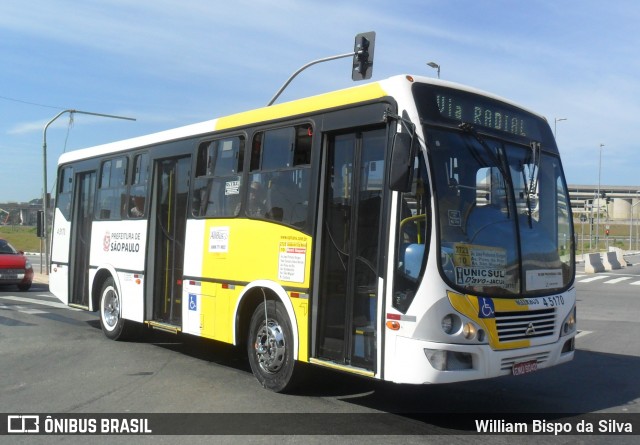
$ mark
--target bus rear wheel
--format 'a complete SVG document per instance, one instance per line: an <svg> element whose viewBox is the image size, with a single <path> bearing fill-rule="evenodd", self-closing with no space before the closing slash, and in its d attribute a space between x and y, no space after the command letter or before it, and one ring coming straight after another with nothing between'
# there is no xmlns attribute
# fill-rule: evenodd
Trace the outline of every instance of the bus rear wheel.
<svg viewBox="0 0 640 445"><path fill-rule="evenodd" d="M253 373L262 386L275 392L284 392L291 389L294 385L293 375L295 364L293 353L293 338L291 326L288 315L282 303L274 301L267 301L265 310L265 304L260 304L255 310L251 319L247 345L249 362Z"/></svg>
<svg viewBox="0 0 640 445"><path fill-rule="evenodd" d="M100 292L100 321L102 330L107 337L113 340L121 340L125 338L127 333L126 322L121 315L121 299L112 276L104 282Z"/></svg>

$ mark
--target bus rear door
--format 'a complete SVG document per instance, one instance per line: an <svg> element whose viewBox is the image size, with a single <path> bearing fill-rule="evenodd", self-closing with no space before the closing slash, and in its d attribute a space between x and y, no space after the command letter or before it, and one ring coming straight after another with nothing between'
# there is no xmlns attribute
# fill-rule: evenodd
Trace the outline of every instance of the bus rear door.
<svg viewBox="0 0 640 445"><path fill-rule="evenodd" d="M79 173L76 177L75 203L71 226L70 277L69 305L81 307L85 309L89 309L89 276L91 236L93 221L96 181L97 176L95 171Z"/></svg>
<svg viewBox="0 0 640 445"><path fill-rule="evenodd" d="M152 320L150 325L178 332L182 324L182 280L183 274L185 233L188 203L189 180L191 173L191 156L186 157L159 159L155 161L153 182L149 240L147 276L154 277L146 283L152 288L147 290L148 301L147 308L152 312L147 314L147 319Z"/></svg>

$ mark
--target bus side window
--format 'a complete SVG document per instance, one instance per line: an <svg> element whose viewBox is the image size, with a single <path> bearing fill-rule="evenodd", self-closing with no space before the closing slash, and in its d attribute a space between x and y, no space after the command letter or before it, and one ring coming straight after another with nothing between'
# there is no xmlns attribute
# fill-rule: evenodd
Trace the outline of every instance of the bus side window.
<svg viewBox="0 0 640 445"><path fill-rule="evenodd" d="M73 187L73 167L66 167L61 170L59 175L58 194L56 202L56 206L60 211L65 219L65 220L69 221L71 212L71 202Z"/></svg>
<svg viewBox="0 0 640 445"><path fill-rule="evenodd" d="M256 134L253 141L251 159L251 169L249 194L246 207L246 214L251 217L271 220L298 227L306 227L308 218L308 203L312 138L313 133L311 125L301 125L294 127L288 127L265 131Z"/></svg>
<svg viewBox="0 0 640 445"><path fill-rule="evenodd" d="M144 217L146 212L146 203L147 189L149 174L149 157L147 153L143 153L135 156L134 161L133 179L129 194L128 216L135 219Z"/></svg>
<svg viewBox="0 0 640 445"><path fill-rule="evenodd" d="M98 210L97 219L106 220L116 220L122 218L126 213L127 202L126 185L127 157L120 157L103 162L100 172L100 177L99 188L97 196L98 202Z"/></svg>
<svg viewBox="0 0 640 445"><path fill-rule="evenodd" d="M424 272L429 251L428 243L430 238L430 197L428 191L428 179L424 162L420 155L415 158L416 169L413 176L413 183L410 191L401 195L401 210L398 216L398 223L400 227L397 249L397 265L394 280L393 307L405 314L414 299L420 281L420 277Z"/></svg>
<svg viewBox="0 0 640 445"><path fill-rule="evenodd" d="M240 195L242 183L242 174L244 150L244 138L236 136L202 143L198 149L192 211L194 216L213 217L233 217L238 215L240 207Z"/></svg>

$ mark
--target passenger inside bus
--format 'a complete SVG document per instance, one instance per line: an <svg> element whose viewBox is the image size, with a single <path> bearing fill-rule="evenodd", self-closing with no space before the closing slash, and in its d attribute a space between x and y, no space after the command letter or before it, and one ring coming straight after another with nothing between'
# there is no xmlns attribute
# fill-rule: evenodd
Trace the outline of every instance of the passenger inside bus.
<svg viewBox="0 0 640 445"><path fill-rule="evenodd" d="M267 213L265 201L264 191L261 183L257 181L253 181L250 186L249 190L249 194L246 211L248 216L253 217L257 217L264 218Z"/></svg>

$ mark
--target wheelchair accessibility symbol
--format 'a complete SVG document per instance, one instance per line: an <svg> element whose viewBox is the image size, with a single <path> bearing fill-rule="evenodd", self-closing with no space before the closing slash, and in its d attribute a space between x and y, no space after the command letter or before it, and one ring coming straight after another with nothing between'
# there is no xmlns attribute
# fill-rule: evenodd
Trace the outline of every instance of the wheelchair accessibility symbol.
<svg viewBox="0 0 640 445"><path fill-rule="evenodd" d="M197 299L195 294L189 294L189 300L188 302L190 311L197 311Z"/></svg>
<svg viewBox="0 0 640 445"><path fill-rule="evenodd" d="M492 299L483 297L478 297L479 312L478 315L479 318L495 318L495 308Z"/></svg>

